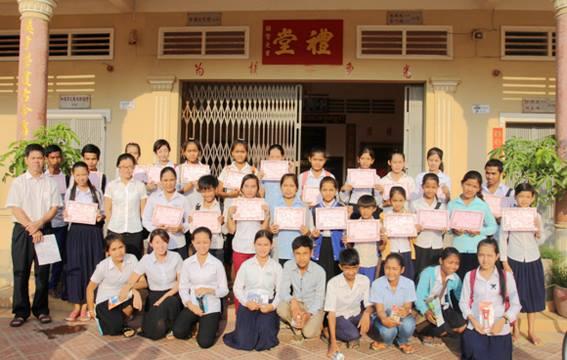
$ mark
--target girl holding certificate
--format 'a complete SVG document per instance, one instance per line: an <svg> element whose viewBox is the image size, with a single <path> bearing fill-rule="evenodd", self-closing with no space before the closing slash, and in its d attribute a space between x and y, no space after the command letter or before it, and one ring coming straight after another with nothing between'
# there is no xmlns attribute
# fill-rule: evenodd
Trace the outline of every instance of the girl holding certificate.
<svg viewBox="0 0 567 360"><path fill-rule="evenodd" d="M314 244L312 258L325 270L327 283L332 278L340 273L338 262L340 252L344 249L343 236L344 238L344 230L340 229L334 230L327 230L321 231L315 228L311 233ZM316 205L312 212L314 219L316 212L315 208L328 208L343 207L336 198L338 187L337 181L333 178L328 176L321 181L320 186L322 201Z"/></svg>
<svg viewBox="0 0 567 360"><path fill-rule="evenodd" d="M85 204L96 204L96 220L91 225L79 218L79 214L69 213L66 209L64 215L69 221L69 227L66 242L66 284L67 298L73 305L73 309L66 319L68 321L86 321L90 320L85 297L88 280L94 272L96 266L104 257L102 223L104 216L102 193L91 184L89 177L89 172L87 164L83 162L76 162L72 168L72 172L74 183L65 195L65 204L69 205L69 201ZM75 216L79 222L73 222Z"/></svg>
<svg viewBox="0 0 567 360"><path fill-rule="evenodd" d="M282 269L278 262L271 258L270 254L273 244L272 234L266 230L259 230L254 237L254 246L256 255L244 263L236 277L233 289L235 296L243 305L238 308L235 329L232 333L224 335L223 339L225 344L230 347L241 350L254 350L259 351L271 349L279 344L278 335L280 325L279 318L276 313L276 309L279 303L279 286L282 276Z"/></svg>
<svg viewBox="0 0 567 360"><path fill-rule="evenodd" d="M501 252L500 257L505 271L512 272L517 283L519 297L523 312L527 313L528 327L528 340L536 345L541 344L541 339L535 335L535 323L536 313L543 311L545 307L545 287L543 267L538 247L545 241L542 235L542 220L536 209L533 209L535 214L533 224L534 231L504 231L502 227L499 239ZM515 197L518 208L529 209L535 200L536 193L534 187L528 183L521 183L515 187ZM519 323L514 328L514 337L519 338Z"/></svg>
<svg viewBox="0 0 567 360"><path fill-rule="evenodd" d="M516 319L521 309L521 306L513 274L499 269L496 264L499 258L499 252L498 243L493 239L484 239L479 242L477 247L479 266L466 273L463 282L463 288L459 304L463 317L468 321L468 325L464 332L461 343L461 359L468 360L474 360L478 359L489 360L512 359L513 347L511 333L511 325Z"/></svg>
<svg viewBox="0 0 567 360"><path fill-rule="evenodd" d="M451 217L455 211L473 211L478 213L482 213L483 218L481 228L476 230L451 229L454 236L453 241L453 246L458 250L461 255L461 264L458 273L461 280L467 272L478 267L479 263L476 253L477 246L480 241L495 234L497 227L496 221L488 205L482 198L482 177L479 172L472 170L466 173L461 181L462 191L461 195L448 203L448 210Z"/></svg>
<svg viewBox="0 0 567 360"><path fill-rule="evenodd" d="M415 253L414 244L415 238L411 237L389 237L386 233L384 227L382 227L383 231L381 236L384 243L382 254L382 259L385 259L391 253L399 253L404 261L404 267L402 275L413 280L415 275L414 267ZM410 212L406 208L406 201L407 195L405 189L402 187L395 186L391 188L389 195L391 207L384 209L384 211L380 217L384 224L385 215L391 213L406 213Z"/></svg>
<svg viewBox="0 0 567 360"><path fill-rule="evenodd" d="M201 197L197 189L197 183L200 177L206 175L210 174L210 166L200 162L200 158L202 154L202 145L197 139L188 139L183 143L182 148L183 156L187 161L177 167L176 171L179 176L180 192L185 195L190 205L201 201Z"/></svg>
<svg viewBox="0 0 567 360"><path fill-rule="evenodd" d="M388 163L390 170L387 175L380 179L378 183L377 188L383 198L383 202L382 207L387 207L392 206L391 200L389 197L389 191L392 187L397 186L404 188L408 198L411 197L415 190L415 181L405 173L405 156L402 152L394 151L390 156Z"/></svg>
<svg viewBox="0 0 567 360"><path fill-rule="evenodd" d="M146 276L149 289L149 294L146 300L142 324L142 336L154 340L162 339L170 332L177 317L182 309L182 304L178 292L178 281L183 262L179 254L168 250L169 235L164 229L155 229L150 234L150 243L153 249L152 254L146 254L138 263L128 281L122 288L120 292L120 298L125 299L142 275Z"/></svg>
<svg viewBox="0 0 567 360"><path fill-rule="evenodd" d="M353 188L352 184L352 180L349 173L345 183L341 189L340 198L342 202L353 207L354 213L358 212L357 202L360 197L364 195L369 195L375 198L377 203L379 202L378 182L381 178L375 173L375 187L371 188ZM373 167L375 160L375 153L373 149L366 147L364 147L359 154L358 159L359 169L374 169Z"/></svg>
<svg viewBox="0 0 567 360"><path fill-rule="evenodd" d="M422 194L422 189L423 179L426 174L432 173L438 176L439 182L439 187L437 191L437 197L440 202L447 203L450 199L451 178L442 171L444 171L443 158L443 152L440 148L434 147L428 150L426 157L428 167L428 171L420 173L416 176L416 197L419 198Z"/></svg>
<svg viewBox="0 0 567 360"><path fill-rule="evenodd" d="M270 208L276 203L281 196L280 181L268 180L263 179L264 174L261 170L258 175L259 179L262 181L262 185L264 193L264 197ZM280 161L284 160L285 154L283 147L279 144L274 144L269 147L268 152L268 160ZM289 173L294 172L290 162L290 166Z"/></svg>
<svg viewBox="0 0 567 360"><path fill-rule="evenodd" d="M168 249L177 252L185 260L188 256L188 247L186 242L185 233L189 231L188 217L189 215L189 207L186 198L176 191L176 187L177 179L175 170L171 167L166 167L161 170L160 177L160 185L162 190L154 193L150 196L144 209L142 221L144 227L149 233L158 227L168 232L169 238ZM165 225L163 220L171 221L171 219L163 219L164 215L160 215L160 210L166 207L176 209L181 215L177 224L170 223Z"/></svg>
<svg viewBox="0 0 567 360"><path fill-rule="evenodd" d="M97 319L101 335L118 335L122 334L126 337L131 337L135 335L135 330L127 327L126 322L132 316L134 309L140 310L142 306L140 295L137 290L148 286L143 276L133 287L132 294L121 300L120 295L120 289L126 284L138 262L135 256L131 254L126 254L126 248L122 237L117 234L106 236L106 246L105 251L109 256L98 264L90 279L86 292L87 303L90 316ZM95 305L95 289L96 291L96 308Z"/></svg>
<svg viewBox="0 0 567 360"><path fill-rule="evenodd" d="M156 161L152 168L162 169L166 167L170 167L175 168L175 164L169 160L169 157L171 149L170 145L168 141L164 139L159 139L154 142L153 147L153 151L156 157ZM151 179L148 179L147 189L150 193L158 189L159 183L155 182Z"/></svg>
<svg viewBox="0 0 567 360"><path fill-rule="evenodd" d="M310 165L310 169L300 174L299 179L300 184L299 191L299 198L307 202L310 208L316 205L316 201L312 202L305 197L309 197L308 192L311 191L318 194L318 189L319 189L321 180L325 177L329 176L334 178L333 174L324 168L327 158L326 149L316 147L311 149L308 156L308 160Z"/></svg>
<svg viewBox="0 0 567 360"><path fill-rule="evenodd" d="M442 344L440 338L452 333L460 334L464 331L466 323L462 316L458 303L461 295L462 285L461 280L456 273L460 263L460 254L454 247L446 247L441 253L437 266L431 266L426 268L419 277L419 282L417 286L417 298L415 302L415 307L425 318L427 322L427 326L420 331L424 344Z"/></svg>

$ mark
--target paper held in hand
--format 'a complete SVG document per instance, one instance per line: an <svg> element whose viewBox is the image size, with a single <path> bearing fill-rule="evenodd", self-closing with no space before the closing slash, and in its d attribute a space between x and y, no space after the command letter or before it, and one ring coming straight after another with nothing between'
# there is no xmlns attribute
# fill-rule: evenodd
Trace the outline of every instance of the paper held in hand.
<svg viewBox="0 0 567 360"><path fill-rule="evenodd" d="M162 226L175 227L181 225L183 219L184 209L170 206L160 205L156 205L153 212L152 221L153 226Z"/></svg>
<svg viewBox="0 0 567 360"><path fill-rule="evenodd" d="M450 220L450 225L451 229L461 230L476 231L481 231L483 224L484 217L484 213L480 211L454 210L451 215Z"/></svg>
<svg viewBox="0 0 567 360"><path fill-rule="evenodd" d="M534 232L538 230L536 227L535 220L537 216L537 208L504 208L502 211L502 216L501 225L503 231Z"/></svg>
<svg viewBox="0 0 567 360"><path fill-rule="evenodd" d="M347 234L349 242L375 242L380 241L380 231L381 225L379 220L347 220Z"/></svg>
<svg viewBox="0 0 567 360"><path fill-rule="evenodd" d="M315 206L320 200L320 191L318 187L315 187L305 186L302 191L302 201L310 206Z"/></svg>
<svg viewBox="0 0 567 360"><path fill-rule="evenodd" d="M346 229L347 223L348 213L346 207L336 207L334 208L316 208L316 228L319 230L337 230Z"/></svg>
<svg viewBox="0 0 567 360"><path fill-rule="evenodd" d="M409 213L392 213L390 214L386 214L384 220L384 225L386 233L389 237L413 237L417 236L416 225L416 215Z"/></svg>
<svg viewBox="0 0 567 360"><path fill-rule="evenodd" d="M276 207L274 211L274 224L278 225L280 230L300 230L301 227L305 225L305 218L307 209L303 208Z"/></svg>
<svg viewBox="0 0 567 360"><path fill-rule="evenodd" d="M211 211L207 211L199 210L201 211L196 211L192 213L191 218L192 222L190 224L190 231L192 232L196 229L200 227L205 227L209 229L213 234L217 234L221 233L221 225L218 220L221 215L217 212Z"/></svg>
<svg viewBox="0 0 567 360"><path fill-rule="evenodd" d="M284 160L261 160L261 170L264 176L263 176L262 180L273 181L280 181L283 176L289 172L289 162Z"/></svg>
<svg viewBox="0 0 567 360"><path fill-rule="evenodd" d="M233 219L239 221L262 221L265 219L265 215L264 211L262 207L265 203L263 199L257 198L248 199L246 198L238 198L234 200L234 201L232 206L236 206L236 212L233 216Z"/></svg>
<svg viewBox="0 0 567 360"><path fill-rule="evenodd" d="M353 188L364 188L368 189L371 188L373 189L375 185L376 175L376 169L347 169L347 175L349 183Z"/></svg>
<svg viewBox="0 0 567 360"><path fill-rule="evenodd" d="M160 177L162 168L158 166L150 166L147 170L147 178L149 183L159 184L160 182Z"/></svg>
<svg viewBox="0 0 567 360"><path fill-rule="evenodd" d="M503 204L503 197L490 194L484 194L483 196L484 200L488 205L494 217L499 218L502 216Z"/></svg>
<svg viewBox="0 0 567 360"><path fill-rule="evenodd" d="M196 182L203 176L210 174L210 170L209 166L200 164L192 165L185 164L180 167L182 183L186 184L190 182Z"/></svg>
<svg viewBox="0 0 567 360"><path fill-rule="evenodd" d="M425 230L432 230L445 231L449 229L449 214L447 210L429 209L421 209L417 211L418 224Z"/></svg>
<svg viewBox="0 0 567 360"><path fill-rule="evenodd" d="M227 174L227 176L224 183L224 187L231 190L236 190L240 189L242 184L242 180L246 174L236 171L229 170Z"/></svg>
<svg viewBox="0 0 567 360"><path fill-rule="evenodd" d="M51 234L47 235L44 235L42 241L34 244L36 254L38 261L38 265L44 265L56 263L61 261L61 257L60 253L55 236L56 235Z"/></svg>
<svg viewBox="0 0 567 360"><path fill-rule="evenodd" d="M137 165L134 170L133 174L133 178L138 181L140 181L144 183L148 183L148 179L147 170L145 166Z"/></svg>
<svg viewBox="0 0 567 360"><path fill-rule="evenodd" d="M98 208L98 204L94 203L83 203L76 201L67 201L64 221L70 223L77 223L91 225L96 225L96 220Z"/></svg>

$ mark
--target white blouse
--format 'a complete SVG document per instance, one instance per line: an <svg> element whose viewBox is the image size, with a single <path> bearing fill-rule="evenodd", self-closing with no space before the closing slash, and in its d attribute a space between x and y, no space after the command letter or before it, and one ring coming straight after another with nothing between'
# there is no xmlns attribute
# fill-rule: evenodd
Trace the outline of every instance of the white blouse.
<svg viewBox="0 0 567 360"><path fill-rule="evenodd" d="M180 272L182 267L183 261L181 257L177 252L168 251L164 262L158 262L154 252L144 255L135 268L135 272L140 275L146 275L147 280L150 290L155 291L160 291L169 290L175 286L177 280L177 276Z"/></svg>
<svg viewBox="0 0 567 360"><path fill-rule="evenodd" d="M203 300L206 304L205 314L209 314L221 311L221 303L220 298L224 297L229 293L227 282L226 275L223 263L209 253L203 265L200 264L197 255L193 255L184 261L181 272L180 279L179 293L184 305L190 302L199 307L199 302L195 294L196 288L209 288L215 290L214 294L205 295Z"/></svg>
<svg viewBox="0 0 567 360"><path fill-rule="evenodd" d="M125 184L119 179L115 179L108 184L106 188L105 197L112 200L112 207L110 219L108 225L108 229L116 233L136 233L143 230L142 225L140 209L141 201L147 198L146 188L142 182L132 179Z"/></svg>
<svg viewBox="0 0 567 360"><path fill-rule="evenodd" d="M236 297L241 304L246 304L249 295L254 294L258 294L263 295L270 299L273 306L277 307L279 303L279 287L281 283L282 275L282 268L279 263L271 258L262 266L258 261L256 255L243 263L238 272L233 286L233 290Z"/></svg>

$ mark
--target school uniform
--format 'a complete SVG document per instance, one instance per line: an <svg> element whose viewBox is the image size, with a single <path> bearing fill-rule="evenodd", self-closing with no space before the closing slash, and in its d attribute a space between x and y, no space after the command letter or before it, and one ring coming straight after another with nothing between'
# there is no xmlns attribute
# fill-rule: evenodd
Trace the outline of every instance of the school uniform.
<svg viewBox="0 0 567 360"><path fill-rule="evenodd" d="M197 342L201 348L208 348L213 346L221 317L221 298L225 297L229 292L223 263L211 254L208 254L205 262L201 265L196 254L184 261L181 271L180 277L179 294L184 305L190 303L200 307L205 314L201 316L195 315L188 307L184 307L175 321L173 328L173 333L176 338L185 340L190 338L196 324L199 324L199 329L197 335ZM202 297L197 297L195 293L197 288L209 288L215 290L214 294L208 294Z"/></svg>
<svg viewBox="0 0 567 360"><path fill-rule="evenodd" d="M414 265L415 257L415 249L412 240L414 238L406 237L388 237L388 241L385 246L384 250L381 252L383 262L390 253L397 253L403 258L404 264L404 269L402 276L406 277L410 279L414 279L415 275L415 269ZM392 207L389 207L384 210L383 215L390 214L394 213ZM382 264L381 274L383 275L383 266Z"/></svg>
<svg viewBox="0 0 567 360"><path fill-rule="evenodd" d="M496 266L487 280L480 274L480 268L477 268L473 286L471 286L471 277L472 271L467 273L463 281L463 288L459 304L463 317L467 320L470 314L480 321L481 314L480 309L480 302L489 302L493 305L494 313L494 322L506 315L510 323L505 324L499 334L483 335L477 332L470 321L462 337L461 346L461 359L480 359L487 360L512 359L512 352L511 323L516 320L521 308L515 281L512 273L502 272L506 282L506 295L508 299L508 306L503 299L500 290L500 276Z"/></svg>
<svg viewBox="0 0 567 360"><path fill-rule="evenodd" d="M55 216L51 221L52 234L55 235L57 244L60 250L61 261L56 263L51 264L50 278L49 283L49 290L56 290L60 283L62 284L62 292L57 294L65 296L64 283L66 281L61 281L63 271L66 258L64 250L66 246L65 243L67 232L67 225L64 220L63 211L63 207L59 207ZM69 178L61 171L57 174L53 174L49 173L49 170L45 170L45 175L54 181L57 185L62 201L64 200Z"/></svg>
<svg viewBox="0 0 567 360"><path fill-rule="evenodd" d="M177 252L185 260L188 256L188 248L186 240L185 233L189 231L188 217L189 211L189 206L185 197L178 192L174 192L169 200L166 195L162 190L160 190L149 196L143 213L142 222L144 228L151 233L156 227L152 220L154 211L157 206L166 206L183 209L183 215L181 221L183 231L174 233L168 232L170 238L168 244L168 250Z"/></svg>
<svg viewBox="0 0 567 360"><path fill-rule="evenodd" d="M212 236L211 246L210 247L209 252L217 258L222 262L224 262L224 249L223 251L224 243L224 239L222 233L213 233ZM190 203L189 213L189 217L192 217L194 212L199 211L209 211L217 213L219 217L222 215L220 203L215 199L209 208L205 206L207 206L204 202Z"/></svg>
<svg viewBox="0 0 567 360"><path fill-rule="evenodd" d="M438 171L440 172L434 174L438 176L439 180L439 187L436 195L438 200L445 204L450 200L446 198L445 194L443 191L442 187L446 186L450 191L452 182L450 177L442 171ZM419 173L416 177L415 182L415 191L412 199L420 199L423 195L423 179L425 175L433 172L427 171Z"/></svg>
<svg viewBox="0 0 567 360"><path fill-rule="evenodd" d="M281 265L287 260L294 258L291 244L295 238L301 235L300 230L281 230L276 234L274 236L275 249L274 258L279 259ZM312 213L306 205L298 197L294 198L293 203L289 207L283 197L282 197L276 202L274 207L270 209L272 215L270 219L271 224L275 224L275 209L279 207L304 208L305 210L305 216L304 225L311 231L314 227Z"/></svg>
<svg viewBox="0 0 567 360"><path fill-rule="evenodd" d="M153 304L158 300L166 293L177 285L177 278L182 269L183 262L179 254L168 250L164 262L158 262L154 252L151 254L147 254L139 261L134 270L137 275L146 275L149 289L148 297L145 304L142 325L143 336L153 340L157 340L165 337L170 332L177 317L182 309L182 304L178 293L165 299L158 307Z"/></svg>
<svg viewBox="0 0 567 360"><path fill-rule="evenodd" d="M89 169L89 179L92 185L103 194L105 193L107 184L107 178L105 174L100 171L90 171ZM75 182L73 175L71 174L69 178L68 185L70 184L74 184Z"/></svg>
<svg viewBox="0 0 567 360"><path fill-rule="evenodd" d="M164 165L158 162L148 166L146 172L147 170L147 180L148 184L150 182L149 175L149 170L152 168L158 168L160 171L160 175L162 170L167 167L170 167L174 169L176 173L176 178L179 179L177 168L174 162L170 161L168 161L168 163ZM158 186L154 189L152 190L147 190L147 195L149 196L154 193L161 190L161 185L158 180L158 182L157 183L153 182ZM178 190L179 184L176 185L176 186ZM154 180L156 179L151 179Z"/></svg>
<svg viewBox="0 0 567 360"><path fill-rule="evenodd" d="M320 183L324 177L329 176L335 179L335 177L332 173L325 169L322 170L320 176L316 177L313 173L311 167L310 169L301 173L298 178L299 188L297 194L298 198L302 200L302 194L304 187L308 187L320 189ZM320 201L320 195L319 198Z"/></svg>
<svg viewBox="0 0 567 360"><path fill-rule="evenodd" d="M391 171L387 175L383 177L379 180L378 184L384 186L388 185L399 186L405 188L406 192L406 199L411 201L412 195L415 191L415 180L411 177L405 173L402 173L402 176L397 180L395 180ZM389 200L389 194L385 195L381 193L382 199L386 196ZM383 208L383 202L381 206Z"/></svg>
<svg viewBox="0 0 567 360"><path fill-rule="evenodd" d="M370 292L370 302L373 304L382 304L385 312L387 316L392 316L392 312L394 306L401 308L407 303L416 301L415 283L410 279L400 275L396 289L392 289L387 277L383 276L373 282ZM378 317L374 321L374 325L376 329L380 334L382 339L385 344L390 345L396 340L399 345L407 344L415 329L415 319L411 313L407 317L401 318L398 326L389 328L383 325Z"/></svg>
<svg viewBox="0 0 567 360"><path fill-rule="evenodd" d="M254 350L259 351L268 350L278 345L279 319L275 310L267 313L259 311L251 311L245 306L240 306L237 311L236 326L234 331L224 335L223 340L227 346L241 350ZM262 267L256 256L243 263L234 283L233 289L236 299L245 305L248 299L262 297L275 308L280 304L280 285L282 277L282 269L279 263L270 257Z"/></svg>
<svg viewBox="0 0 567 360"><path fill-rule="evenodd" d="M27 319L30 315L30 311L36 316L49 315L48 298L49 265L38 265L32 238L21 224L17 222L17 218L11 217L14 224L12 235L11 252L14 278L13 289L12 312L17 317ZM6 208L18 208L24 211L31 221L37 221L53 208L62 207L62 200L56 183L44 174L34 177L27 171L13 180L6 202ZM29 280L32 264L34 264L35 284L35 292L33 302L30 309L29 294ZM47 222L41 231L45 235L51 233L51 226Z"/></svg>
<svg viewBox="0 0 567 360"><path fill-rule="evenodd" d="M441 308L441 312L445 323L439 327L434 324L429 323L420 333L425 336L441 337L441 335L451 333L453 329L461 328L466 323L462 316L458 302L461 296L462 286L461 280L455 272L445 278L447 282L443 283L441 275L441 267L438 265L425 268L419 277L419 282L417 286L415 307L420 314L424 315L429 309L428 303L438 297Z"/></svg>
<svg viewBox="0 0 567 360"><path fill-rule="evenodd" d="M264 198L270 207L271 208L275 205L282 196L281 190L280 181L266 180L262 180L262 186L264 190Z"/></svg>
<svg viewBox="0 0 567 360"><path fill-rule="evenodd" d="M86 301L86 289L89 280L97 265L104 257L102 224L98 223L93 225L74 223L69 223L69 227L66 244L66 286L67 300L72 303L77 304L84 304ZM76 187L74 197L72 195L73 186L67 192L65 196L65 204L71 201L87 204L94 203L93 195L88 188L85 192ZM103 201L101 192L95 189L95 195L99 212L104 215Z"/></svg>
<svg viewBox="0 0 567 360"><path fill-rule="evenodd" d="M366 276L359 274L356 275L352 288L348 284L343 274L341 273L330 280L327 285L327 291L324 308L325 312L334 312L336 319L336 327L335 331L336 339L341 341L348 342L356 340L361 337L359 329L357 327L363 313L364 309L370 306L369 298L370 282Z"/></svg>
<svg viewBox="0 0 567 360"><path fill-rule="evenodd" d="M281 286L281 300L277 308L278 315L287 323L293 326L293 322L291 310L291 302L294 298L298 303L302 310L308 312L311 316L300 331L305 338L313 338L319 336L321 332L324 316L323 308L325 297L325 272L322 267L318 265L314 262L310 261L304 273L302 274L295 260L288 260L283 267Z"/></svg>
<svg viewBox="0 0 567 360"><path fill-rule="evenodd" d="M418 235L414 243L415 253L415 279L417 280L422 270L429 266L436 265L443 249L443 231L423 229ZM422 196L410 203L411 211L416 213L420 210L446 210L447 208L446 204L435 198L430 205Z"/></svg>
<svg viewBox="0 0 567 360"><path fill-rule="evenodd" d="M507 261L512 270L517 286L520 301L523 313L533 313L545 310L545 286L543 266L540 255L539 246L543 244L545 240L545 236L541 234L540 239L536 238L534 232L507 232L501 231L499 239L500 245L500 260L504 262ZM541 232L543 223L540 215L536 214L540 225L540 234Z"/></svg>
<svg viewBox="0 0 567 360"><path fill-rule="evenodd" d="M510 188L505 184L501 182L495 191L491 192L488 188L486 184L482 184L482 195L489 195L496 196L502 198L501 204L502 208L508 208L516 206L515 194L514 189ZM500 230L500 226L497 222L497 229L493 236L497 241L499 240Z"/></svg>
<svg viewBox="0 0 567 360"><path fill-rule="evenodd" d="M131 254L125 254L121 270L114 263L111 257L107 257L98 264L90 279L92 282L97 284L96 303L95 311L98 324L103 335L121 335L126 323L122 310L132 304L131 298L119 305L109 310L108 305L109 299L115 296L119 296L121 289L128 281L138 262L135 256Z"/></svg>
<svg viewBox="0 0 567 360"><path fill-rule="evenodd" d="M312 259L324 269L326 275L325 279L327 283L332 278L340 273L340 270L338 266L339 254L344 248L343 238L344 230L326 230L321 232L319 237L313 240L314 245ZM329 207L334 208L342 206L338 201L334 200L332 204L325 204L321 202L312 209L312 213L315 224L316 222L316 208Z"/></svg>
<svg viewBox="0 0 567 360"><path fill-rule="evenodd" d="M197 164L197 165L186 162L186 163L177 166L175 170L178 175L178 183L181 190L187 183L184 178L186 174L192 173L192 168L195 168L197 166L205 166L207 171L206 170L206 175L210 175L210 169L209 165L201 163ZM202 196L197 190L196 184L192 189L187 192L183 193L189 203L197 203L202 201Z"/></svg>
<svg viewBox="0 0 567 360"><path fill-rule="evenodd" d="M374 188L354 188L350 191L342 191L339 193L339 197L342 202L349 205L353 207L355 213L359 212L357 204L360 197L364 195L369 195L375 198L377 204L381 203L382 201L380 193ZM375 184L378 184L381 178L375 173L374 180ZM350 176L347 172L347 178L345 184L350 184L352 181Z"/></svg>
<svg viewBox="0 0 567 360"><path fill-rule="evenodd" d="M109 222L108 223L108 232L120 234L123 236L126 247L126 251L133 254L139 259L143 256L143 249L144 233L141 219L140 206L141 202L147 198L145 185L137 180L131 179L125 184L119 178L110 182L104 196L112 201L112 208Z"/></svg>
<svg viewBox="0 0 567 360"><path fill-rule="evenodd" d="M450 217L455 210L482 211L484 215L483 225L479 235L473 236L465 233L459 236L454 236L453 241L453 246L458 250L461 255L460 267L457 272L460 278L464 279L465 273L479 266L477 255L477 246L480 241L490 236L494 235L498 227L495 219L491 212L487 203L476 196L467 206L463 201L460 195L450 201L448 207Z"/></svg>

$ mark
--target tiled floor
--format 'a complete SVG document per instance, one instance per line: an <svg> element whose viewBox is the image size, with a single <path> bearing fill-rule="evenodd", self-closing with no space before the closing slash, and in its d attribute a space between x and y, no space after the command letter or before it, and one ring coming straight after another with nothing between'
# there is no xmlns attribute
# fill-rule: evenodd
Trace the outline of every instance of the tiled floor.
<svg viewBox="0 0 567 360"><path fill-rule="evenodd" d="M68 324L62 320L66 314L61 311L56 311L52 314L55 320L51 325L41 325L34 319L30 319L21 328L13 329L8 326L11 316L9 309L0 309L0 360L25 359L114 359L120 358L143 359L160 359L187 358L192 360L235 359L326 359L326 345L319 339L309 340L300 345L293 344L291 331L282 328L280 332L280 345L270 351L262 352L246 352L234 350L225 346L221 339L212 349L201 350L194 341L167 340L153 341L138 337L127 339L120 337L99 337L93 321L73 329L77 332L58 334L67 330ZM398 349L392 348L379 352L375 352L369 349L370 340L367 338L362 341L360 349L354 350L344 349L345 359L364 359L377 358L385 360L392 359L458 359L458 342L454 341L446 345L432 347L424 346L416 338L412 342L418 352L411 355L403 355ZM515 345L514 359L534 359L543 360L560 359L561 343L562 337L558 332L551 331L545 336L546 340L545 346L535 347L529 344L524 338ZM226 327L227 332L233 330L234 322L230 319Z"/></svg>

